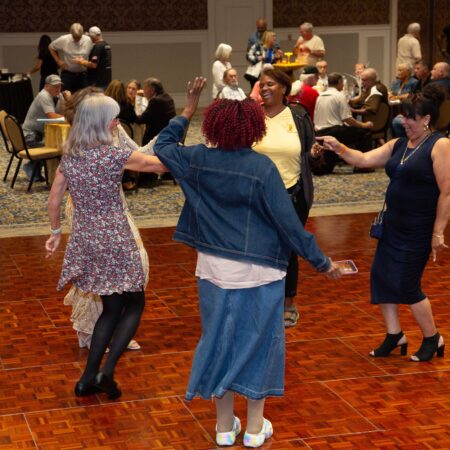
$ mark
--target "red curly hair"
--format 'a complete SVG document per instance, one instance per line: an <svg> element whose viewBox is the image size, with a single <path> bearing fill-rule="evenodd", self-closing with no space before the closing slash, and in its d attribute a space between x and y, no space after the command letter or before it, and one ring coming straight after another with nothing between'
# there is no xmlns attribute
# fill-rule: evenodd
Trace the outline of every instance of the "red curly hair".
<svg viewBox="0 0 450 450"><path fill-rule="evenodd" d="M201 130L209 143L220 148L229 150L250 147L256 142L260 141L266 133L265 118L264 113L260 105L251 99L246 99L242 101L225 99L219 99L211 103L204 113L204 119Z"/></svg>

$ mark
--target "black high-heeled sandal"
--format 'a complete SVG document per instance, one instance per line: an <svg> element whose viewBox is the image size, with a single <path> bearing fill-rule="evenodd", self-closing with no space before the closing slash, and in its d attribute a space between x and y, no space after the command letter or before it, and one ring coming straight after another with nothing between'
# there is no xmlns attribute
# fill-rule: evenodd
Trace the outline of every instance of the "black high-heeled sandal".
<svg viewBox="0 0 450 450"><path fill-rule="evenodd" d="M385 357L390 355L390 354L395 348L400 347L400 352L401 356L405 356L407 353L407 349L408 343L406 342L402 344L397 343L402 339L404 335L403 331L398 332L400 333L395 334L391 334L387 333L385 339L381 345L377 348L373 350L369 354L370 356L375 357Z"/></svg>
<svg viewBox="0 0 450 450"><path fill-rule="evenodd" d="M410 361L417 362L421 362L428 361L432 359L435 353L437 354L437 357L443 357L444 355L445 344L444 343L439 347L439 343L441 336L438 332L436 334L430 337L424 337L421 345L419 349L410 359ZM418 359L413 359L414 356Z"/></svg>

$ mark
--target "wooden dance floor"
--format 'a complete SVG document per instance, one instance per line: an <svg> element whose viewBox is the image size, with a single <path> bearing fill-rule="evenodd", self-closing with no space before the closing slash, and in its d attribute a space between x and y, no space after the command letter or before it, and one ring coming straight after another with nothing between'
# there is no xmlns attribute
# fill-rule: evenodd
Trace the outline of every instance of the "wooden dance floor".
<svg viewBox="0 0 450 450"><path fill-rule="evenodd" d="M195 251L170 240L174 228L141 230L151 263L146 310L136 338L142 346L142 351L126 353L119 363L116 376L124 395L114 402L102 394L78 399L72 391L86 361L87 349L80 349L69 320L70 308L63 305L63 294L55 291L63 254L46 261L44 251L45 237L0 238L0 449L211 449L215 448L215 414L213 401L198 400L188 403L183 400L194 349L200 334L200 326L195 277ZM436 358L427 363L413 363L397 354L376 360L368 356L369 351L383 340L385 331L377 307L369 305L369 275L375 244L367 235L373 214L310 218L308 228L316 233L323 249L335 260L354 259L360 273L332 282L301 261L299 308L301 316L297 327L287 331L286 396L281 399L267 399L265 416L273 422L275 435L261 449L450 449L450 357ZM430 262L424 277L424 291L430 296L439 330L450 344L450 250L436 263ZM409 340L408 355L420 346L421 335L407 308L401 308L402 326ZM245 428L245 401L238 397L236 408ZM236 448L242 447L242 436L238 437Z"/></svg>

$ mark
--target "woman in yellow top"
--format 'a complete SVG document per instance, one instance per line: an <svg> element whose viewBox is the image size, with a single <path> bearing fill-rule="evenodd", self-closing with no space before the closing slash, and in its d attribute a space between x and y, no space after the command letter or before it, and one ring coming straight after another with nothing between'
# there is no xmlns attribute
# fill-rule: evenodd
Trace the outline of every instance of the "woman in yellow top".
<svg viewBox="0 0 450 450"><path fill-rule="evenodd" d="M287 99L291 89L291 82L289 77L283 72L273 69L264 69L260 79L260 87L266 121L267 132L264 138L252 147L255 151L267 155L277 167L287 190L291 197L299 218L303 225L305 225L313 199L313 186L310 165L311 149L314 142L314 132L312 123L306 110L288 106ZM292 327L296 325L299 315L293 299L297 294L298 264L297 255L292 253L287 270L285 293L285 327Z"/></svg>

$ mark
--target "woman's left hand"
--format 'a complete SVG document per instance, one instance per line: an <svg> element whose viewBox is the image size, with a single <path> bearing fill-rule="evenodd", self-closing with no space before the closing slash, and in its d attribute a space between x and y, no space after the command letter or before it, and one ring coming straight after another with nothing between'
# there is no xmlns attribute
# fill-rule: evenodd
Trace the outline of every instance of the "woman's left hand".
<svg viewBox="0 0 450 450"><path fill-rule="evenodd" d="M447 246L444 241L444 236L439 236L433 235L432 238L432 259L434 263L437 259L437 254L448 248L448 244Z"/></svg>

